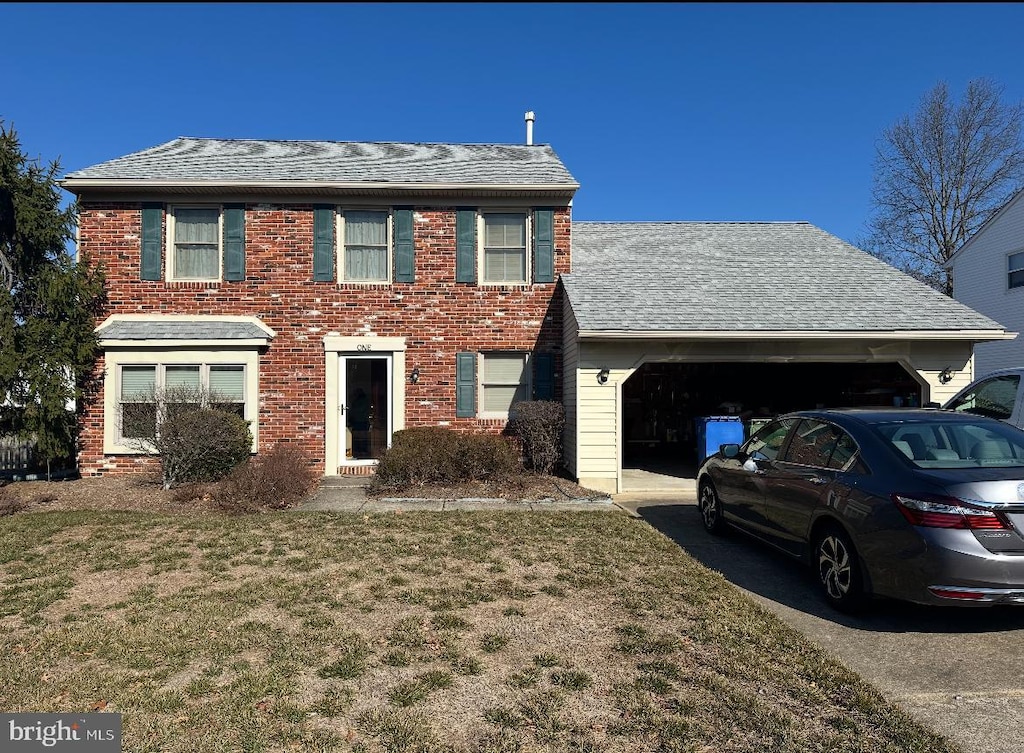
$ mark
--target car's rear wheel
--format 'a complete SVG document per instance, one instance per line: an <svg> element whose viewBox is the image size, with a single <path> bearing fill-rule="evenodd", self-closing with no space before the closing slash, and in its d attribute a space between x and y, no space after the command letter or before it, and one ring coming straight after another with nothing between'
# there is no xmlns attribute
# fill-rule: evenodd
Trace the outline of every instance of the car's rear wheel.
<svg viewBox="0 0 1024 753"><path fill-rule="evenodd" d="M723 517L721 501L711 481L704 481L701 485L698 500L698 506L705 529L712 534L723 534L725 525Z"/></svg>
<svg viewBox="0 0 1024 753"><path fill-rule="evenodd" d="M854 612L863 607L865 600L862 577L856 551L848 535L836 526L828 526L817 535L814 551L815 555L814 561L819 585L826 600L836 609L847 612Z"/></svg>

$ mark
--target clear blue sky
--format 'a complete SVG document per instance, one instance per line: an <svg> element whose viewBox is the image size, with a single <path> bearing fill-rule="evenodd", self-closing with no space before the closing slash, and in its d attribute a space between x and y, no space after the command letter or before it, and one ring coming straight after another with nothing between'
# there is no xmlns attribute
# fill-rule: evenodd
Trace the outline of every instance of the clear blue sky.
<svg viewBox="0 0 1024 753"><path fill-rule="evenodd" d="M1004 85L1007 101L1024 100L1023 4L720 4L298 4L0 5L0 118L17 129L29 155L59 160L67 172L181 136L391 141L524 142L524 111L536 111L535 142L551 144L580 184L573 217L585 220L807 220L849 241L861 237L870 206L871 168L875 142L882 130L915 108L923 94L942 79L958 94L969 79L986 76Z"/></svg>

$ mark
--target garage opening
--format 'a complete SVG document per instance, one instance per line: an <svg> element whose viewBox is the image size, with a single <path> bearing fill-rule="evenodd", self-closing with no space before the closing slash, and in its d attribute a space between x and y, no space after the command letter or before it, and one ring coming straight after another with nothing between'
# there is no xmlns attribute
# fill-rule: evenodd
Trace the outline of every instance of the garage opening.
<svg viewBox="0 0 1024 753"><path fill-rule="evenodd" d="M744 438L770 418L794 410L843 407L921 406L921 386L899 363L645 363L623 385L623 469L633 469L685 479L694 479L698 462L699 419L711 416L736 416L742 420Z"/></svg>

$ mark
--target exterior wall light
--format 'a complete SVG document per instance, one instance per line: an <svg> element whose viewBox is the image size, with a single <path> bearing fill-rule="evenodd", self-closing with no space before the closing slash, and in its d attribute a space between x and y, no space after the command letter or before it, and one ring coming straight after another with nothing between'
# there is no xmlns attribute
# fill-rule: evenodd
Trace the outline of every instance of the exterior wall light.
<svg viewBox="0 0 1024 753"><path fill-rule="evenodd" d="M597 380L599 384L606 384L609 378L610 373L609 369L605 368L601 369L597 375Z"/></svg>
<svg viewBox="0 0 1024 753"><path fill-rule="evenodd" d="M420 376L420 372L418 367L414 367L410 374L410 379L411 383L416 384L418 383Z"/></svg>
<svg viewBox="0 0 1024 753"><path fill-rule="evenodd" d="M950 367L947 367L938 374L938 378L941 384L947 384L953 379L954 373Z"/></svg>

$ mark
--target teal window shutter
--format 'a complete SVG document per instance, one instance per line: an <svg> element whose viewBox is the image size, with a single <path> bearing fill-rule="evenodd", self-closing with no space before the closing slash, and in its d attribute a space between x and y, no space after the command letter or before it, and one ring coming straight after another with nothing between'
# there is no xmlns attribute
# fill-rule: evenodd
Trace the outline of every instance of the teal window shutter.
<svg viewBox="0 0 1024 753"><path fill-rule="evenodd" d="M476 283L476 259L477 253L476 230L477 213L475 209L458 209L456 215L456 282Z"/></svg>
<svg viewBox="0 0 1024 753"><path fill-rule="evenodd" d="M554 357L552 353L538 353L533 356L533 392L535 400L554 400Z"/></svg>
<svg viewBox="0 0 1024 753"><path fill-rule="evenodd" d="M144 204L142 208L142 227L140 279L156 281L161 279L161 257L164 209L162 204Z"/></svg>
<svg viewBox="0 0 1024 753"><path fill-rule="evenodd" d="M411 283L415 281L414 246L413 229L413 212L411 208L396 208L393 215L394 219L394 282L400 282Z"/></svg>
<svg viewBox="0 0 1024 753"><path fill-rule="evenodd" d="M535 283L549 283L554 282L553 209L536 209L533 214L534 226L534 237L533 254L534 258L533 275Z"/></svg>
<svg viewBox="0 0 1024 753"><path fill-rule="evenodd" d="M471 352L461 352L457 354L456 383L456 417L474 417L476 413L476 354Z"/></svg>
<svg viewBox="0 0 1024 753"><path fill-rule="evenodd" d="M335 207L325 205L316 205L314 209L314 242L313 265L313 280L318 281L334 281L335 271Z"/></svg>
<svg viewBox="0 0 1024 753"><path fill-rule="evenodd" d="M226 281L245 281L245 209L243 204L224 205L224 236L223 259L223 276Z"/></svg>

